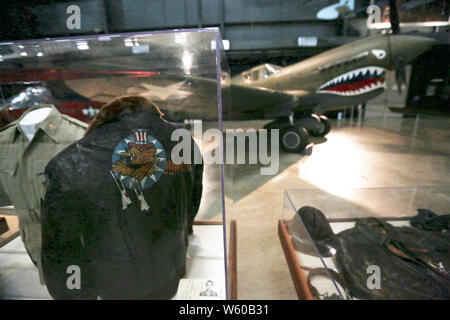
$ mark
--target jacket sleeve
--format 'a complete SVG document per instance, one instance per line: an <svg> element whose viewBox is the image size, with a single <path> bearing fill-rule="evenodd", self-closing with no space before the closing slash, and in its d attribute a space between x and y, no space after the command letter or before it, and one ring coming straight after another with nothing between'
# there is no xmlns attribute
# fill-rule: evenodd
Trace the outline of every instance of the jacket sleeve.
<svg viewBox="0 0 450 320"><path fill-rule="evenodd" d="M67 188L67 184L54 173L58 170L50 170L46 169L47 181L47 191L45 197L42 201L41 210L42 238L42 247L41 258L44 277L48 291L54 299L96 299L97 295L93 275L87 257L84 252L83 227L86 223L83 211L83 202L79 195Z"/></svg>
<svg viewBox="0 0 450 320"><path fill-rule="evenodd" d="M191 199L189 207L189 216L188 218L189 232L191 235L193 231L192 226L199 209L200 204L202 196L203 186L202 188L203 168L203 163L199 164L195 164L194 159L192 159L192 170L191 174L192 184L192 192ZM194 152L200 152L200 151L194 140L192 140Z"/></svg>

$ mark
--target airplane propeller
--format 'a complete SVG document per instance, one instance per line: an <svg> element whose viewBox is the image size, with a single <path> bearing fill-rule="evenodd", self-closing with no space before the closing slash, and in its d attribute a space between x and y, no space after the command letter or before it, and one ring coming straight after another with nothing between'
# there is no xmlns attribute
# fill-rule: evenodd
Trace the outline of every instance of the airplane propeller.
<svg viewBox="0 0 450 320"><path fill-rule="evenodd" d="M402 85L406 83L406 66L405 57L399 55L394 58L395 76L399 94L403 93L402 92ZM396 4L396 0L389 0L390 14L389 16L390 18L391 29L393 34L400 34L400 27L398 13Z"/></svg>
<svg viewBox="0 0 450 320"><path fill-rule="evenodd" d="M406 82L406 66L405 59L403 56L399 55L397 56L396 56L394 60L395 70L395 77L398 89L399 94L403 93L402 92L402 85L407 83Z"/></svg>

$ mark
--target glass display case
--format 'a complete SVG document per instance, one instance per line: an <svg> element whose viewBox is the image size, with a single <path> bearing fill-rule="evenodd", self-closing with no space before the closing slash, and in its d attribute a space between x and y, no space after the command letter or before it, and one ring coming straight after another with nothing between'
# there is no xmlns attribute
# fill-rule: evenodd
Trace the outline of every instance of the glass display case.
<svg viewBox="0 0 450 320"><path fill-rule="evenodd" d="M170 141L163 141L164 154L160 153L158 139L149 142L156 150L161 171L148 176L146 183L137 188L122 175L112 174L121 195L123 206L140 206L142 212L147 210L144 204L145 189L170 175L184 174L196 165L202 166L200 177L195 176L190 188L179 181L176 185L201 200L197 206L190 206L187 215L194 216L193 231L186 249L186 270L180 278L178 292L171 298L197 299L201 296L213 299L224 299L228 298L226 242L224 235L226 231L222 183L223 164L211 155L215 151L219 156L223 149L220 131L222 111L222 87L228 81L227 66L219 30L215 28L194 29L128 33L18 41L0 43L0 207L0 216L5 217L9 229L0 236L0 297L14 299L51 298L44 285L45 281L41 268L40 242L41 202L48 190L48 181L44 174L47 164L61 151L83 137L85 128L99 121L105 114L102 108L118 96L142 96L160 111L173 130L184 130L173 143L180 142L185 131L195 141L201 156L188 166L173 163L174 148L170 154L168 147ZM51 115L58 114L58 122L52 118L36 129L27 141L21 123L32 107L40 110L41 106L54 108ZM127 139L127 146L142 152L143 139L151 139L138 133L131 144ZM30 220L35 226L32 240L25 226ZM31 244L23 243L25 231ZM151 211L154 199L147 199ZM37 145L47 145L43 152ZM169 201L163 194L160 201ZM24 190L14 185L29 188ZM208 295L199 295L206 290ZM153 239L159 235L153 232ZM61 137L54 134L56 129Z"/></svg>
<svg viewBox="0 0 450 320"><path fill-rule="evenodd" d="M431 187L377 188L343 188L330 193L320 189L308 189L286 190L284 194L283 218L279 221L278 233L299 299L448 299L449 287L448 271L450 255L449 238L450 185Z"/></svg>

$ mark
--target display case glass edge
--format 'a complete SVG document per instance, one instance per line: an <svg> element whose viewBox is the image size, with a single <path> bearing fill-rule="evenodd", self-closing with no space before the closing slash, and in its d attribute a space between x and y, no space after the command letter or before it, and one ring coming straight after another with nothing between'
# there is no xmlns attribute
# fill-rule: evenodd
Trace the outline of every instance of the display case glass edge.
<svg viewBox="0 0 450 320"><path fill-rule="evenodd" d="M143 94L151 93L167 87L178 91L174 94L164 90L155 97L161 108L170 121L177 121L160 106L162 102L174 103L175 115L179 111L193 111L191 119L202 119L208 121L216 121L217 129L222 131L222 72L228 72L227 63L218 27L204 28L130 32L114 34L80 35L68 37L48 38L1 42L0 47L4 49L11 48L10 53L6 55L2 53L0 67L0 85L22 82L26 86L41 82L64 83L65 88L72 79L60 78L67 75L67 71L77 71L71 75L79 76L84 71L83 78L76 78L76 86L71 82L70 90L76 89L74 95L89 101L93 97L99 97L94 94L87 94L86 89L99 88L86 83L103 77L118 80L118 85L113 89L125 89L117 93L104 94L102 103L107 103L114 97L130 94L140 95L142 74L123 75L119 72L113 75L109 73L105 76L104 70L150 70L172 76L178 86L172 86L166 78L155 84L150 84L149 89ZM223 162L214 169L220 177L220 187L214 189L213 201L208 201L202 206L204 210L196 216L201 220L195 223L196 227L213 226L216 222L204 219L220 220L221 226L216 228L224 247L213 253L224 257L219 268L225 279L221 298L232 298L236 296L228 291L236 291L235 275L228 281L228 274L236 274L236 267L233 263L236 259L236 245L230 244L230 253L227 249L227 236L223 176ZM204 110L184 108L199 106L198 100L206 97L210 106L206 118L196 113ZM40 69L40 73L29 73L36 77L32 80L23 79L28 73L17 70ZM50 73L44 74L46 68L57 69L57 76L48 81ZM217 148L223 156L223 146L221 140ZM123 85L128 79L134 80L129 87ZM103 70L97 74L88 72L91 70ZM203 200L212 195L203 193ZM235 239L235 224L231 228ZM8 81L9 76L14 76L14 80ZM76 119L79 115L68 114ZM228 263L234 271L230 273ZM40 79L35 78L43 75L46 77ZM89 119L77 119L85 122ZM210 208L213 214L209 214Z"/></svg>

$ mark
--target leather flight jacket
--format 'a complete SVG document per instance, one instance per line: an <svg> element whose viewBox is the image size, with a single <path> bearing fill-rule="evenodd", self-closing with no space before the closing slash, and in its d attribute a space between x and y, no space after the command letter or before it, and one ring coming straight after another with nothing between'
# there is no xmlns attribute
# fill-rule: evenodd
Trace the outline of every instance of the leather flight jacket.
<svg viewBox="0 0 450 320"><path fill-rule="evenodd" d="M295 250L312 255L320 254L324 258L331 257L339 273L334 272L330 269L302 267L309 270L308 279L311 292L319 299L323 297L311 284L311 278L318 275L331 277L344 288L346 298L375 299L445 299L450 299L450 234L446 232L427 231L409 227L396 227L380 219L374 218L357 219L354 227L335 234L324 214L316 208L305 206L300 209L291 221L287 223L292 239Z"/></svg>
<svg viewBox="0 0 450 320"><path fill-rule="evenodd" d="M46 285L53 298L60 299L158 299L170 299L176 292L179 280L185 274L188 237L192 230L192 224L199 207L202 191L202 164L175 164L171 159L171 151L179 141L171 141L171 135L176 127L148 109L121 114L115 121L103 124L95 128L84 137L61 152L46 166L47 191L42 204L42 262ZM192 160L199 150L191 137Z"/></svg>
<svg viewBox="0 0 450 320"><path fill-rule="evenodd" d="M370 299L395 299L410 300L417 299L421 300L450 299L450 234L426 231L407 227L395 227L379 219L371 218L357 220L355 227L344 231L332 236L328 239L329 244L336 249L335 260L336 266L346 282L350 295L357 298ZM380 277L379 287L368 285L371 275ZM379 267L380 275L368 272L370 266Z"/></svg>

